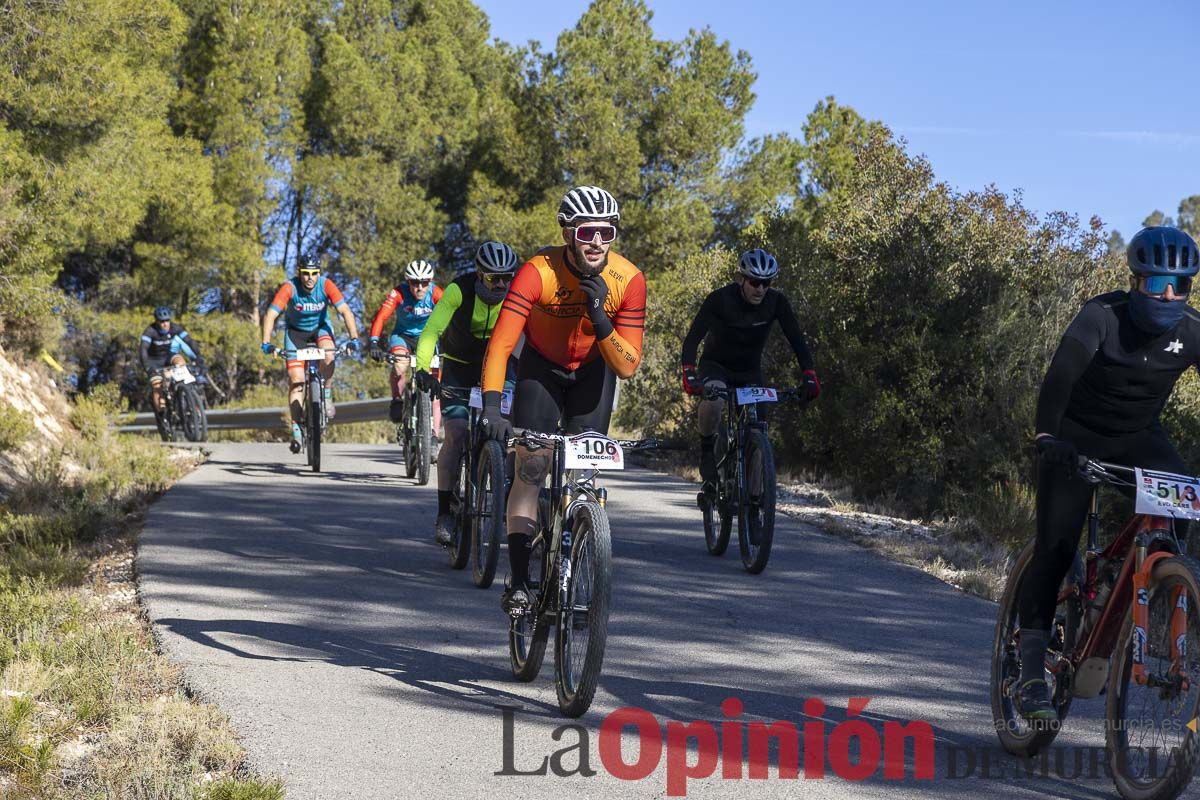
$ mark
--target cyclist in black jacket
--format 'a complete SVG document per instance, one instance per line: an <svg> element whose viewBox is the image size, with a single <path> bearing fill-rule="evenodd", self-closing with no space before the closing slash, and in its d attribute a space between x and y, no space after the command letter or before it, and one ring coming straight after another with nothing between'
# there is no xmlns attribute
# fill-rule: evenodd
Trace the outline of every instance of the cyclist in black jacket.
<svg viewBox="0 0 1200 800"><path fill-rule="evenodd" d="M780 271L777 260L765 250L753 249L741 254L733 283L714 291L705 299L684 340L681 357L684 391L692 395L701 395L705 387L728 388L763 384L761 357L773 322L777 320L799 363L801 384L808 399L816 399L821 389L805 338L786 296L769 287ZM715 497L716 471L714 452L715 439L725 400L704 398L698 407L698 428L701 446L700 470L706 497ZM696 354L703 338L704 350L697 367Z"/></svg>
<svg viewBox="0 0 1200 800"><path fill-rule="evenodd" d="M156 414L162 414L164 402L161 392L162 377L161 372L168 364L185 364L185 355L203 367L198 345L183 327L173 322L171 308L159 305L154 312L155 321L146 328L141 336L139 359L141 366L147 371L152 390L153 407Z"/></svg>
<svg viewBox="0 0 1200 800"><path fill-rule="evenodd" d="M1073 563L1093 487L1075 476L1079 456L1183 474L1186 468L1158 420L1177 379L1187 368L1200 365L1200 314L1186 305L1194 277L1200 268L1200 255L1191 236L1173 227L1147 227L1133 237L1126 253L1131 273L1129 291L1115 291L1095 297L1086 304L1066 330L1044 378L1037 407L1035 444L1040 457L1037 481L1037 536L1033 561L1019 597L1022 673L1016 699L1017 711L1030 720L1056 720L1045 677L1044 662L1060 584Z"/></svg>

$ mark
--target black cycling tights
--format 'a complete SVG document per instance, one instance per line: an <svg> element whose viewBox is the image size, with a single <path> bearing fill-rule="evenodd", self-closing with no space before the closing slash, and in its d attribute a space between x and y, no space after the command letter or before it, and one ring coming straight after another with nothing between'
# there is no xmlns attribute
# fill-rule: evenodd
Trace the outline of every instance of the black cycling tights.
<svg viewBox="0 0 1200 800"><path fill-rule="evenodd" d="M1088 511L1093 487L1065 468L1039 464L1037 490L1037 536L1033 560L1022 588L1019 604L1021 626L1039 630L1049 630L1057 602L1058 590L1074 559ZM1126 465L1182 473L1187 472L1183 461L1158 424L1140 432L1119 436L1101 436L1068 420L1063 421L1060 437L1073 443L1081 454L1093 459ZM1176 521L1176 531L1182 535L1186 530Z"/></svg>

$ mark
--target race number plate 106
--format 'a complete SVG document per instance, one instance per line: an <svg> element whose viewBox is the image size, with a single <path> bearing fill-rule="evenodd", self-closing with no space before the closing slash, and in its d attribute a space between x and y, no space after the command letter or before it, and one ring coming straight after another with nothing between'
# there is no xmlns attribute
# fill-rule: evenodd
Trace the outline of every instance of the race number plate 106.
<svg viewBox="0 0 1200 800"><path fill-rule="evenodd" d="M765 402L777 402L778 399L776 389L764 387L743 387L736 389L736 398L738 405L754 404Z"/></svg>
<svg viewBox="0 0 1200 800"><path fill-rule="evenodd" d="M565 468L573 469L623 470L624 466L623 450L617 442L599 434L581 434L567 439Z"/></svg>
<svg viewBox="0 0 1200 800"><path fill-rule="evenodd" d="M1136 495L1135 513L1195 520L1200 520L1200 482L1194 477L1153 470L1140 469L1135 469Z"/></svg>

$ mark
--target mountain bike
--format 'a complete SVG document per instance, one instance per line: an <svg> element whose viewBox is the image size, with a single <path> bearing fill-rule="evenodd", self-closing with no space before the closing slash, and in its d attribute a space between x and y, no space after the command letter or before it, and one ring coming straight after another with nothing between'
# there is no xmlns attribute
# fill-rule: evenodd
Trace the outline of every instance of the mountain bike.
<svg viewBox="0 0 1200 800"><path fill-rule="evenodd" d="M1197 734L1200 699L1200 563L1187 555L1170 517L1200 518L1197 479L1081 458L1078 477L1097 487L1102 483L1136 490L1135 515L1104 550L1098 546L1099 504L1094 487L1087 522L1087 544L1060 587L1045 667L1051 697L1059 719L1037 724L1022 719L1014 706L1020 673L1018 605L1022 583L1033 561L1034 545L1031 541L1015 559L1002 597L994 637L990 692L994 723L1003 747L1017 756L1031 757L1054 741L1074 699L1106 694L1106 741L1114 781L1122 797L1132 800L1169 800L1178 796L1190 782L1200 756L1200 738Z"/></svg>
<svg viewBox="0 0 1200 800"><path fill-rule="evenodd" d="M417 485L428 484L432 459L432 394L418 390L411 375L416 368L416 353L389 354L385 357L388 364L407 363L411 366L409 378L406 382L403 398L402 422L397 424L396 433L397 444L401 447L408 479L416 476ZM429 372L436 378L440 364L439 356L433 355Z"/></svg>
<svg viewBox="0 0 1200 800"><path fill-rule="evenodd" d="M455 473L457 477L451 489L450 509L455 520L451 543L447 547L450 565L453 569L464 569L469 559L472 565L472 578L475 585L486 589L493 583L500 547L505 538L505 510L509 485L505 473L505 453L501 443L487 439L482 430L482 396L478 386L470 389L450 387L438 384L433 391L445 402L467 405L469 413L468 424L469 440L460 457ZM503 393L502 411L507 414L512 394L510 389Z"/></svg>
<svg viewBox="0 0 1200 800"><path fill-rule="evenodd" d="M523 431L508 441L509 445L552 450L548 492L544 490L539 500L538 527L530 545L529 588L533 594L529 608L510 616L509 629L510 662L514 677L523 682L533 681L540 671L551 626L556 630L555 663L557 697L562 714L578 718L589 708L597 688L606 644L612 573L610 524L605 509L607 491L594 483L600 470L624 469L625 451L657 447L657 440L614 440L596 432L568 436Z"/></svg>
<svg viewBox="0 0 1200 800"><path fill-rule="evenodd" d="M319 472L321 465L321 442L323 434L328 425L328 410L324 402L325 383L319 369L326 356L326 351L318 347L307 347L292 351L272 346L271 352L276 356L283 359L303 362L304 372L304 385L302 415L300 424L302 433L302 447L306 455L306 465L311 467L314 472ZM345 343L333 349L334 356L347 354L349 350Z"/></svg>
<svg viewBox="0 0 1200 800"><path fill-rule="evenodd" d="M761 573L767 565L773 541L775 515L776 481L773 451L767 435L767 422L759 418L757 404L782 400L803 400L804 394L796 389L779 390L767 387L746 387L730 389L709 386L704 389L706 399L725 398L726 407L717 435L715 449L717 476L715 499L700 491L697 501L702 513L707 550L713 555L722 555L728 546L734 515L738 520L738 537L743 567L751 574Z"/></svg>
<svg viewBox="0 0 1200 800"><path fill-rule="evenodd" d="M162 411L155 414L156 424L162 441L179 441L181 436L192 442L206 442L208 427L204 394L200 388L205 380L203 372L199 367L191 367L181 364L164 366L159 372L162 376L161 392L164 405Z"/></svg>

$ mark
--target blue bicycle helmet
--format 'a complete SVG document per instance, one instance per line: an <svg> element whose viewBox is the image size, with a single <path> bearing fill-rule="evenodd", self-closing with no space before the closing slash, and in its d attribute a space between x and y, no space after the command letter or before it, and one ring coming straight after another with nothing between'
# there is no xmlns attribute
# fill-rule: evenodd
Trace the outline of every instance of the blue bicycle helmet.
<svg viewBox="0 0 1200 800"><path fill-rule="evenodd" d="M155 308L154 313L154 318L157 322L168 321L172 319L173 315L170 307L163 305Z"/></svg>
<svg viewBox="0 0 1200 800"><path fill-rule="evenodd" d="M1167 226L1152 226L1141 229L1130 241L1127 250L1127 264L1134 274L1148 276L1161 275L1195 276L1200 269L1200 253L1193 238L1178 228Z"/></svg>

